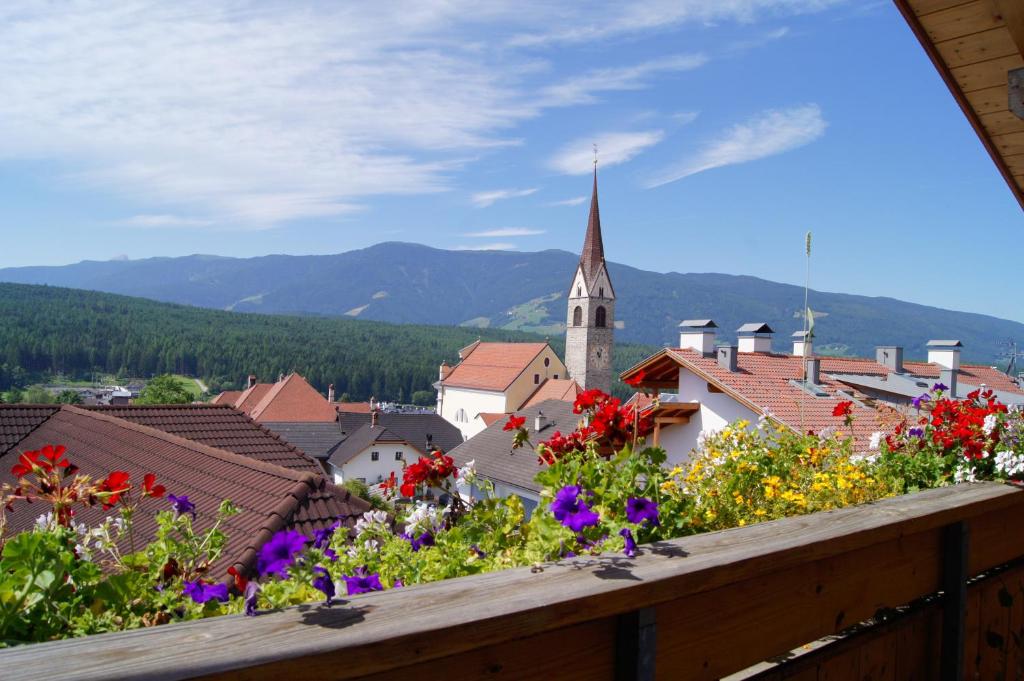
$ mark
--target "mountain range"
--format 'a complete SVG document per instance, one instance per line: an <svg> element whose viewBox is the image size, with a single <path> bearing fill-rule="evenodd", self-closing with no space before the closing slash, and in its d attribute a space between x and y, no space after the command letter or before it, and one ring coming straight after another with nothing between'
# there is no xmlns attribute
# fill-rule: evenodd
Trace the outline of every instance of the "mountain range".
<svg viewBox="0 0 1024 681"><path fill-rule="evenodd" d="M0 281L88 289L216 309L259 313L348 317L379 321L531 331L555 336L564 333L565 295L579 257L569 252L447 251L409 243L390 242L334 255L289 256L280 255L246 258L199 255L132 260L86 261L64 266L37 266L0 269ZM711 273L658 273L609 262L616 295L617 340L662 346L677 343L678 323L685 318L712 318L720 325L719 340L732 340L739 325L750 321L768 322L777 333L775 349L788 350L790 334L802 327L803 288L753 277ZM903 344L908 358L925 357L925 342L934 338L962 340L965 361L997 363L1009 338L1024 340L1024 324L985 315L943 309L889 298L815 291L809 295L815 316L816 347L820 353L870 356L878 344Z"/></svg>

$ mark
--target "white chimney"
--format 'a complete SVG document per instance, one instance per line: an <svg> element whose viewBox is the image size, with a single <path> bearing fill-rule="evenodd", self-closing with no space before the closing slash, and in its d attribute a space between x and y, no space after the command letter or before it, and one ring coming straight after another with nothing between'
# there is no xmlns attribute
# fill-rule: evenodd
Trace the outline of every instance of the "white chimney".
<svg viewBox="0 0 1024 681"><path fill-rule="evenodd" d="M959 340L931 340L927 342L928 358L928 362L936 364L943 368L957 371L960 367L960 355L962 344Z"/></svg>
<svg viewBox="0 0 1024 681"><path fill-rule="evenodd" d="M793 355L799 357L813 357L813 336L810 332L806 332L801 330L792 334L793 342Z"/></svg>
<svg viewBox="0 0 1024 681"><path fill-rule="evenodd" d="M328 391L327 398L329 402L333 403L335 400L335 391L334 384L330 384L328 387Z"/></svg>
<svg viewBox="0 0 1024 681"><path fill-rule="evenodd" d="M536 433L539 433L550 425L551 425L550 421L543 413L539 411L535 418L534 429Z"/></svg>
<svg viewBox="0 0 1024 681"><path fill-rule="evenodd" d="M255 386L257 382L257 376L254 374L249 374L247 381L247 388L251 388Z"/></svg>
<svg viewBox="0 0 1024 681"><path fill-rule="evenodd" d="M766 352L771 352L773 330L766 323L760 322L746 323L738 329L738 352L743 353Z"/></svg>
<svg viewBox="0 0 1024 681"><path fill-rule="evenodd" d="M680 331L680 342L679 347L683 349L692 349L706 356L713 355L715 350L715 330L717 326L713 320L707 319L699 320L685 320L679 325Z"/></svg>

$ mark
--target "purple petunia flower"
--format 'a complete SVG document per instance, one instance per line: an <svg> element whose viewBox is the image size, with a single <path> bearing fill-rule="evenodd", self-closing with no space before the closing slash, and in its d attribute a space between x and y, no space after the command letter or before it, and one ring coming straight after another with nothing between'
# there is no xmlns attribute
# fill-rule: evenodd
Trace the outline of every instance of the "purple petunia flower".
<svg viewBox="0 0 1024 681"><path fill-rule="evenodd" d="M626 506L626 514L629 521L637 524L641 524L647 521L652 525L659 525L659 511L658 504L652 500L645 498L628 498Z"/></svg>
<svg viewBox="0 0 1024 681"><path fill-rule="evenodd" d="M624 528L619 532L620 536L624 537L625 542L624 553L627 557L632 558L638 554L637 545L629 528Z"/></svg>
<svg viewBox="0 0 1024 681"><path fill-rule="evenodd" d="M334 582L331 578L327 569L316 565L313 569L314 577L312 581L312 586L325 594L326 598L326 606L331 606L334 597L336 593L336 588Z"/></svg>
<svg viewBox="0 0 1024 681"><path fill-rule="evenodd" d="M435 540L433 535L430 531L425 531L417 537L414 537L406 533L398 535L409 542L413 551L417 552L422 548L426 546L435 546Z"/></svg>
<svg viewBox="0 0 1024 681"><path fill-rule="evenodd" d="M353 595L383 590L383 586L380 581L379 574L375 573L367 573L365 567L359 567L353 576L342 575L342 579L345 581L348 595Z"/></svg>
<svg viewBox="0 0 1024 681"><path fill-rule="evenodd" d="M924 435L924 429L919 427L913 427L908 430L908 434L913 437L922 438Z"/></svg>
<svg viewBox="0 0 1024 681"><path fill-rule="evenodd" d="M396 579L395 581L394 579L393 587L391 588L403 588L404 584L400 579Z"/></svg>
<svg viewBox="0 0 1024 681"><path fill-rule="evenodd" d="M317 549L323 549L327 547L336 530L340 527L341 523L339 520L327 528L313 530L313 546Z"/></svg>
<svg viewBox="0 0 1024 681"><path fill-rule="evenodd" d="M220 602L228 602L228 588L226 584L209 584L203 583L200 579L193 582L183 581L183 595L191 598L194 602L202 604L212 600L216 600Z"/></svg>
<svg viewBox="0 0 1024 681"><path fill-rule="evenodd" d="M175 515L175 519L186 513L190 513L195 520L196 515L195 504L190 502L187 495L177 496L170 493L166 498L171 502Z"/></svg>
<svg viewBox="0 0 1024 681"><path fill-rule="evenodd" d="M257 604L260 587L258 583L254 581L249 581L244 592L245 615L250 616L257 616Z"/></svg>
<svg viewBox="0 0 1024 681"><path fill-rule="evenodd" d="M933 392L946 391L948 390L948 386L940 382L933 383L932 390Z"/></svg>
<svg viewBox="0 0 1024 681"><path fill-rule="evenodd" d="M487 553L482 550L477 544L470 545L470 550L474 552L480 559L486 558Z"/></svg>
<svg viewBox="0 0 1024 681"><path fill-rule="evenodd" d="M338 556L336 552L329 548L323 550L323 555L332 562L338 562Z"/></svg>
<svg viewBox="0 0 1024 681"><path fill-rule="evenodd" d="M280 530L272 538L261 547L257 562L257 570L262 577L272 573L282 578L287 578L287 569L294 563L296 555L302 551L310 540L305 535L293 530Z"/></svg>
<svg viewBox="0 0 1024 681"><path fill-rule="evenodd" d="M930 401L931 397L926 393L924 393L913 399L912 402L913 405L916 410L921 410L923 402Z"/></svg>
<svg viewBox="0 0 1024 681"><path fill-rule="evenodd" d="M577 533L582 531L585 527L597 525L599 521L599 515L591 510L579 497L582 489L578 486L565 486L557 492L550 508L555 518L565 526Z"/></svg>

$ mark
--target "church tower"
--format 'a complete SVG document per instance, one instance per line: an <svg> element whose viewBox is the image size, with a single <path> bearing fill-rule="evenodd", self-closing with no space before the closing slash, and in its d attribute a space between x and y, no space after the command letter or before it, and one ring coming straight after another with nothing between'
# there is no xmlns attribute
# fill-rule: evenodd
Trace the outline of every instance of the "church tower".
<svg viewBox="0 0 1024 681"><path fill-rule="evenodd" d="M571 377L586 390L597 388L605 392L610 392L612 381L612 359L615 295L606 267L599 216L596 159L595 161L593 191L586 234L580 259L568 296L568 306L565 363Z"/></svg>

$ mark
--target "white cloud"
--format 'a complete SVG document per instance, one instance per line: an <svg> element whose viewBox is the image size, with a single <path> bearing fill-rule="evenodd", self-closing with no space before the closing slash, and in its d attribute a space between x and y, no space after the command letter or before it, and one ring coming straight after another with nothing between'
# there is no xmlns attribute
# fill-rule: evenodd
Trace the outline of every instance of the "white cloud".
<svg viewBox="0 0 1024 681"><path fill-rule="evenodd" d="M516 248L515 244L506 242L496 242L494 243L472 245L464 245L456 246L454 250L459 250L463 251L470 250L475 251L498 250L512 250Z"/></svg>
<svg viewBox="0 0 1024 681"><path fill-rule="evenodd" d="M180 216L163 214L140 214L117 222L118 225L133 227L148 228L186 227L199 227L211 225L211 221L205 219L189 218Z"/></svg>
<svg viewBox="0 0 1024 681"><path fill-rule="evenodd" d="M695 121L699 117L699 112L695 111L681 111L671 115L672 120L679 125L687 125Z"/></svg>
<svg viewBox="0 0 1024 681"><path fill-rule="evenodd" d="M592 171L594 157L593 144L597 144L599 165L605 167L626 162L663 139L664 133L660 130L636 132L605 132L589 138L580 138L566 145L547 161L548 167L563 174L575 175L586 174Z"/></svg>
<svg viewBox="0 0 1024 681"><path fill-rule="evenodd" d="M538 191L537 187L527 189L503 189L487 191L475 193L471 196L471 201L478 207L487 207L500 200L523 197L531 195Z"/></svg>
<svg viewBox="0 0 1024 681"><path fill-rule="evenodd" d="M743 123L726 130L722 137L707 144L701 152L658 174L647 186L656 187L710 169L752 161L778 154L803 146L821 137L827 125L817 104L811 104L788 109L766 111Z"/></svg>
<svg viewBox="0 0 1024 681"><path fill-rule="evenodd" d="M741 23L750 23L762 18L803 14L821 11L843 3L847 0L636 0L629 2L611 0L597 5L580 3L575 12L563 12L558 22L552 22L554 28L520 33L509 42L513 45L539 47L555 44L568 44L594 41L611 37L665 29L689 23L700 24L712 24L725 21Z"/></svg>
<svg viewBox="0 0 1024 681"><path fill-rule="evenodd" d="M521 228L515 227L513 228L501 228L475 232L465 233L461 236L476 238L500 238L530 236L541 235L546 231L529 228Z"/></svg>
<svg viewBox="0 0 1024 681"><path fill-rule="evenodd" d="M635 90L646 87L650 78L660 73L693 70L707 63L707 57L700 54L676 55L624 67L597 69L543 88L540 93L540 102L546 106L564 106L596 103L596 93L605 92Z"/></svg>
<svg viewBox="0 0 1024 681"><path fill-rule="evenodd" d="M587 200L588 196L580 196L558 201L552 202L547 205L556 206L574 206L579 205L583 203Z"/></svg>

